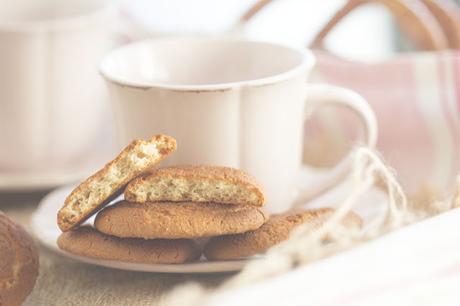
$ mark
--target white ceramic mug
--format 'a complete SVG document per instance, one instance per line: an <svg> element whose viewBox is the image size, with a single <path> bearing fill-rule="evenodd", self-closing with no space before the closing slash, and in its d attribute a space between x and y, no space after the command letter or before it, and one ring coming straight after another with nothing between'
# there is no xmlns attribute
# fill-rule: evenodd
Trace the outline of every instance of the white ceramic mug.
<svg viewBox="0 0 460 306"><path fill-rule="evenodd" d="M67 1L45 0L2 1L0 8L0 170L41 169L55 168L70 162L86 150L93 143L101 126L101 114L108 108L105 85L97 71L97 66L103 56L114 45L110 32L116 10L113 0L71 0Z"/></svg>
<svg viewBox="0 0 460 306"><path fill-rule="evenodd" d="M301 160L304 123L310 112L321 105L330 104L347 107L359 114L367 130L366 144L372 148L376 143L377 129L374 114L366 102L357 94L348 90L326 85L307 85L306 81L315 61L313 55L307 51L270 43L231 39L170 38L144 41L125 46L111 52L101 63L100 70L107 81L113 104L120 146L124 146L135 138L147 138L154 134L163 133L175 137L178 142L178 149L164 164L218 164L242 169L254 175L262 185L267 196L267 209L272 212L284 211L293 203L298 190L296 182L299 174L303 169ZM336 184L343 175L343 170L340 175L335 175L313 192L326 189ZM349 162L343 161L341 168Z"/></svg>

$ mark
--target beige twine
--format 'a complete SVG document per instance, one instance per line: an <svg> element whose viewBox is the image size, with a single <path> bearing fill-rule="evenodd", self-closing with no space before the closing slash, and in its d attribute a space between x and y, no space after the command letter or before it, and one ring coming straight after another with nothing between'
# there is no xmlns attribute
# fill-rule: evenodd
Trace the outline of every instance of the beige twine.
<svg viewBox="0 0 460 306"><path fill-rule="evenodd" d="M425 203L423 207L417 201L413 203L408 200L394 174L383 162L377 153L367 148L357 148L352 155L353 167L350 176L353 183L351 191L337 208L334 214L319 228L313 229L311 225L305 224L298 227L292 232L289 239L271 248L261 259L253 261L246 265L242 271L227 281L218 288L211 291L195 283L187 284L174 289L165 299L165 305L182 306L186 300L186 305L203 305L212 294L253 283L288 271L296 267L341 251L405 225L446 210L460 206L460 176L457 180L455 192L453 196L447 200ZM382 216L378 216L367 225L363 230L347 229L341 225L341 220L356 204L359 197L374 186L383 184L386 190L388 197L386 213ZM327 243L324 242L327 235Z"/></svg>

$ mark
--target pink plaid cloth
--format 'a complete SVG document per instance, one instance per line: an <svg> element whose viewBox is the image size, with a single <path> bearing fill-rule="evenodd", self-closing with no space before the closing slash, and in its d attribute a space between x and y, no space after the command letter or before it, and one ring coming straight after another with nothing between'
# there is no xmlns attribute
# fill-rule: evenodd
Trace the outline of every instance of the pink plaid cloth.
<svg viewBox="0 0 460 306"><path fill-rule="evenodd" d="M378 63L360 63L338 58L324 52L316 52L318 60L314 79L349 88L361 94L370 104L376 113L379 126L379 137L378 148L389 163L396 171L404 186L410 191L416 191L424 184L429 184L442 190L451 186L455 175L460 173L460 53L448 51L444 52L420 52L403 55ZM347 125L342 124L340 131L348 138L351 131L346 131Z"/></svg>

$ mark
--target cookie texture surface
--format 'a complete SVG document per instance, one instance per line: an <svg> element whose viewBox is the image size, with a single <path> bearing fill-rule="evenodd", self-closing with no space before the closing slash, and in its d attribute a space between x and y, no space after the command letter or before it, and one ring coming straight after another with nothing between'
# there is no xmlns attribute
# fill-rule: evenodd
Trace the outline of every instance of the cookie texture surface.
<svg viewBox="0 0 460 306"><path fill-rule="evenodd" d="M21 305L33 289L38 273L39 263L38 252L33 240L30 236L23 228L7 218L4 214L0 212L0 305L11 306Z"/></svg>
<svg viewBox="0 0 460 306"><path fill-rule="evenodd" d="M311 225L313 229L320 227L335 211L329 208L323 208L317 209L285 214L272 215L268 221L257 230L235 235L220 236L211 238L205 246L204 251L206 258L213 260L228 260L251 256L256 254L263 253L273 246L283 241L288 239L291 232L296 226L307 223ZM350 213L343 219L342 224L347 227L352 227L360 228L362 224L360 217L353 213Z"/></svg>
<svg viewBox="0 0 460 306"><path fill-rule="evenodd" d="M240 233L257 229L265 223L267 217L263 211L256 207L244 206L225 205L210 203L206 205L190 202L159 202L133 203L121 201L113 205L105 208L96 215L94 226L101 232L122 238L131 237L150 239L165 238L163 239L195 238Z"/></svg>
<svg viewBox="0 0 460 306"><path fill-rule="evenodd" d="M148 240L137 238L120 238L104 234L89 226L84 226L75 230L62 233L58 240L58 246L63 250L78 255L99 259L138 263L159 264L178 264L193 261L197 259L201 256L201 251L193 240L182 239L170 240L158 239Z"/></svg>
<svg viewBox="0 0 460 306"><path fill-rule="evenodd" d="M132 202L149 202L172 201L208 202L241 205L263 206L265 199L262 189L253 177L246 173L240 170L226 167L201 165L203 166L182 166L163 168L158 169L151 175L133 180L127 187L124 194L126 200Z"/></svg>
<svg viewBox="0 0 460 306"><path fill-rule="evenodd" d="M150 171L153 167L170 154L176 149L176 141L172 137L161 135L157 135L147 141L141 140L135 140L129 145L112 161L107 164L103 168L77 186L66 199L63 207L59 210L57 219L58 225L62 231L67 231L76 227L121 193L123 188L133 179L146 172Z"/></svg>

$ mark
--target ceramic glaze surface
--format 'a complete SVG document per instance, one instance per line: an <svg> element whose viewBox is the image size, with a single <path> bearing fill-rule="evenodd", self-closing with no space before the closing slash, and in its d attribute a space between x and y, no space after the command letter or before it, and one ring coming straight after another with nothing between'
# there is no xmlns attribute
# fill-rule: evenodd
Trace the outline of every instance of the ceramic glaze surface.
<svg viewBox="0 0 460 306"><path fill-rule="evenodd" d="M112 19L114 11L109 1L72 1L80 5L71 6L61 1L22 1L6 2L0 5L0 87L0 137L2 144L0 151L0 167L6 169L42 169L61 165L67 163L86 150L100 127L102 113L107 110L106 93L102 79L97 72L97 65L101 58L114 45L107 25Z"/></svg>
<svg viewBox="0 0 460 306"><path fill-rule="evenodd" d="M275 44L233 39L211 39L172 38L143 41L126 46L112 52L101 62L100 71L107 80L114 110L120 147L125 145L135 138L147 138L154 134L162 133L176 137L179 149L163 164L213 164L240 168L254 175L262 185L267 195L267 209L276 212L288 209L298 191L295 182L302 167L301 162L304 120L311 109L325 103L337 104L348 107L360 113L372 135L371 142L375 142L372 112L359 96L348 95L340 90L331 86L314 89L305 84L314 63L314 58L308 51L295 49Z"/></svg>

